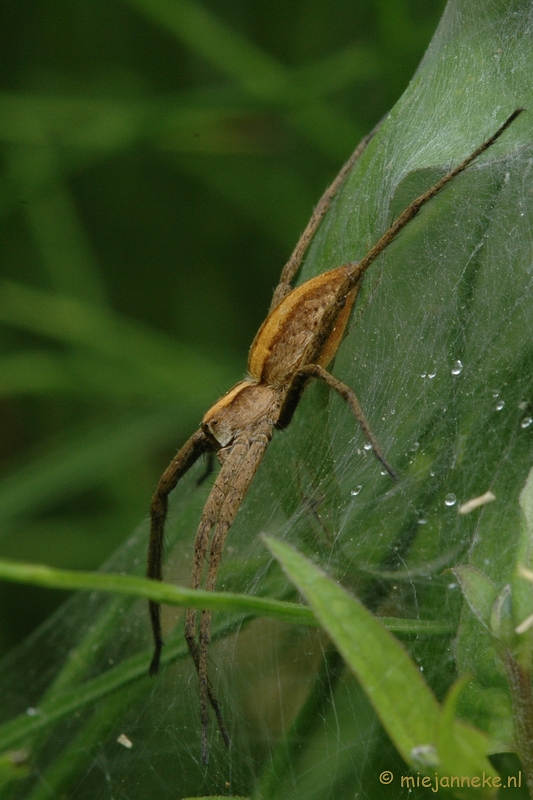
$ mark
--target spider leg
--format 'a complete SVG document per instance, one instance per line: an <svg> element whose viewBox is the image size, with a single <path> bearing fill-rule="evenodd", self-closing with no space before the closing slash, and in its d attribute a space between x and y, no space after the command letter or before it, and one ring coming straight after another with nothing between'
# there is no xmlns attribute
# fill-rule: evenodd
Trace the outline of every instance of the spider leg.
<svg viewBox="0 0 533 800"><path fill-rule="evenodd" d="M353 166L360 156L381 125L382 119L367 136L362 139L351 156L341 169L337 176L324 193L317 204L307 225L300 237L294 250L282 271L279 283L274 293L269 311L272 311L279 303L292 289L292 281L301 264L304 255L322 220L328 211L334 198Z"/></svg>
<svg viewBox="0 0 533 800"><path fill-rule="evenodd" d="M164 535L164 528L168 510L168 496L175 487L180 479L192 466L202 453L212 450L212 445L202 431L197 431L182 447L163 474L152 499L150 512L151 522L147 569L147 577L156 580L162 580L162 570ZM160 605L150 600L149 605L155 648L149 671L149 675L155 675L158 670L163 642L162 637L160 617Z"/></svg>
<svg viewBox="0 0 533 800"><path fill-rule="evenodd" d="M205 587L208 591L214 590L218 571L227 534L246 493L253 479L272 434L272 427L268 422L251 432L244 432L224 455L223 465L211 494L207 501L196 537L192 587L200 588L210 529L215 526L211 543ZM206 610L201 612L199 638L196 642L196 609L188 609L187 614L185 636L198 673L200 686L200 704L202 735L202 760L205 765L208 759L208 705L211 704L217 718L222 735L228 747L229 739L219 708L208 678L208 650L212 613Z"/></svg>
<svg viewBox="0 0 533 800"><path fill-rule="evenodd" d="M355 393L351 388L336 378L322 367L316 364L309 364L300 368L294 379L287 393L285 402L280 413L280 419L285 427L290 421L306 384L311 377L323 381L340 395L350 407L375 455L393 479L398 479L396 474L383 455L376 439L365 416Z"/></svg>
<svg viewBox="0 0 533 800"><path fill-rule="evenodd" d="M373 262L396 237L401 231L419 212L421 208L440 192L456 177L465 170L484 152L493 145L524 109L519 107L513 112L494 134L487 139L456 167L443 176L440 180L414 200L396 219L378 241L363 258L361 261L346 265L351 269L351 281L354 286Z"/></svg>
<svg viewBox="0 0 533 800"><path fill-rule="evenodd" d="M204 564L206 557L210 531L215 524L218 517L225 498L224 485L225 480L224 469L225 464L221 470L206 502L194 542L194 560L191 581L191 588L196 589L201 587ZM204 683L200 685L200 698L202 729L203 731L203 721L208 715L208 703L210 703L217 719L225 744L229 747L229 739L218 701L207 679ZM199 646L196 640L196 628L197 610L193 608L186 611L185 632L185 637L189 651L197 672L200 676L200 663ZM204 745L202 741L202 758L205 764Z"/></svg>

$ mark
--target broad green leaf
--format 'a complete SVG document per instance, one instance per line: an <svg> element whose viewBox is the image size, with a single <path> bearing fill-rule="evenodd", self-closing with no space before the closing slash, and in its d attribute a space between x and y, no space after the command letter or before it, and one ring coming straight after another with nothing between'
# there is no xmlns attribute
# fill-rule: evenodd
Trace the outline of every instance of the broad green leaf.
<svg viewBox="0 0 533 800"><path fill-rule="evenodd" d="M355 597L351 596L318 568L284 543L265 537L266 544L305 598L347 663L357 676L389 735L407 763L428 771L433 765L445 774L476 774L483 770L488 775L496 775L486 757L488 740L481 732L456 723L454 718L458 692L462 687L458 686L445 705L443 713L418 668L403 648L365 608Z"/></svg>

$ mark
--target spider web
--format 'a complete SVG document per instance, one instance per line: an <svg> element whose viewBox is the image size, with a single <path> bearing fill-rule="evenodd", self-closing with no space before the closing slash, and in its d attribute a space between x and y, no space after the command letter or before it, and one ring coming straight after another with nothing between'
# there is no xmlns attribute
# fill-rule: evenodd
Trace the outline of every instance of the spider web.
<svg viewBox="0 0 533 800"><path fill-rule="evenodd" d="M347 408L321 385L309 387L289 429L276 435L229 536L217 588L294 600L298 598L258 537L264 532L291 542L383 616L438 621L449 626L450 635L411 637L408 648L440 700L459 670L475 672L472 690L462 701L465 717L508 745L510 716L508 696L488 650L473 634L458 588L445 568L464 561L479 566L500 586L513 569L518 538L507 522L531 462L533 300L532 183L533 147L527 141L528 120L512 127L501 142L421 213L369 271L346 337L331 371L355 389L385 455L402 478L395 486L369 451ZM210 671L233 742L227 753L213 724L209 767L201 766L197 680L181 639L183 612L166 608L163 619L169 663L156 680L147 678L143 659L151 646L146 604L79 594L3 663L2 721L24 714L34 725L18 743L32 752L33 776L9 788L12 798L180 798L203 795L314 798L390 797L391 788L378 783L381 770L407 774L362 690L320 631L263 620L215 615ZM405 205L493 132L514 107L530 102L531 21L529 4L450 3L423 63L408 90L361 159L319 231L299 280L360 257ZM166 580L188 585L194 531L210 486L196 487L201 465L174 492L167 538ZM109 571L143 574L148 529L143 525L106 566ZM458 504L491 489L498 501L470 516L458 516Z"/></svg>

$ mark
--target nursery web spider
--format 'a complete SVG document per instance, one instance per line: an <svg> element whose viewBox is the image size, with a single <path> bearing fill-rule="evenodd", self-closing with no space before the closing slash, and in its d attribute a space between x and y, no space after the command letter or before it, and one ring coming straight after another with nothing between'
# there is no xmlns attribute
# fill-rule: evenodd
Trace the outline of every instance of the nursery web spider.
<svg viewBox="0 0 533 800"><path fill-rule="evenodd" d="M214 590L226 537L275 429L282 429L289 425L306 385L313 378L323 381L347 402L377 457L392 477L396 477L381 452L352 389L326 371L341 342L363 275L371 264L417 214L421 208L495 142L523 110L519 108L513 112L500 128L463 161L407 207L359 262L351 262L321 274L293 289L291 284L309 244L344 179L374 133L364 139L319 202L291 257L282 272L280 282L274 293L269 313L252 343L248 361L248 376L229 391L206 413L199 428L182 447L160 479L151 503L151 527L147 576L162 581L163 538L169 495L179 480L204 453L216 453L222 466L204 507L194 543L194 560L191 583L193 588L200 588L206 563L205 590ZM226 745L229 740L218 703L209 681L207 656L211 623L211 611L202 611L197 635L197 609L189 609L186 615L185 638L199 677L203 763L208 759L207 733L209 703L213 709ZM163 644L160 619L160 605L150 601L150 611L155 647L149 674L157 673Z"/></svg>

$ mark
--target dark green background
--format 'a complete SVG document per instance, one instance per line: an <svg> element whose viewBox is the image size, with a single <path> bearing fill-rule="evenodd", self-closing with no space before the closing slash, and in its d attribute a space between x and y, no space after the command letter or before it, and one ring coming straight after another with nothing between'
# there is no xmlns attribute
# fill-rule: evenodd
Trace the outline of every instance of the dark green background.
<svg viewBox="0 0 533 800"><path fill-rule="evenodd" d="M96 2L2 2L0 14L1 276L38 294L0 292L0 556L76 568L96 568L145 516L158 475L205 410L244 371L247 348L266 311L280 271L320 194L360 139L396 101L413 74L442 12L444 2L381 0L182 2ZM0 652L6 652L64 598L64 594L3 583L0 587ZM107 319L131 320L117 353L105 353L115 336L83 326L79 308L95 309ZM174 340L190 348L172 373ZM55 301L65 295L82 304L59 311ZM164 365L151 376L150 367L162 350ZM202 382L189 364L199 363Z"/></svg>

